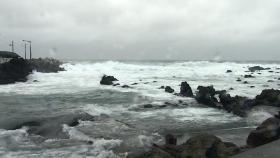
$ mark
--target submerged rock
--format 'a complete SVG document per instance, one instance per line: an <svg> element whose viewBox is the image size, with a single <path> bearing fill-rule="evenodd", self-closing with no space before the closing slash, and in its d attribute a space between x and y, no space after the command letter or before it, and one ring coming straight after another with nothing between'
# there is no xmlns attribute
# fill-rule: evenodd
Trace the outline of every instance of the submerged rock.
<svg viewBox="0 0 280 158"><path fill-rule="evenodd" d="M180 91L180 95L183 96L188 97L192 97L193 95L192 89L191 89L190 85L186 82L182 82L181 84Z"/></svg>
<svg viewBox="0 0 280 158"><path fill-rule="evenodd" d="M115 84L112 85L114 86L119 86L121 84L117 83Z"/></svg>
<svg viewBox="0 0 280 158"><path fill-rule="evenodd" d="M253 72L258 71L265 70L267 69L260 66L254 66L252 67L247 68L249 69L249 71Z"/></svg>
<svg viewBox="0 0 280 158"><path fill-rule="evenodd" d="M247 139L247 145L248 145L252 147L256 147L273 141L279 139L280 135L280 120L277 118L270 118L266 120L259 126L253 131L250 133Z"/></svg>
<svg viewBox="0 0 280 158"><path fill-rule="evenodd" d="M249 75L244 75L244 78L255 78L255 76Z"/></svg>
<svg viewBox="0 0 280 158"><path fill-rule="evenodd" d="M104 75L101 80L100 83L102 85L113 85L113 81L118 81L114 76L110 76Z"/></svg>
<svg viewBox="0 0 280 158"><path fill-rule="evenodd" d="M124 85L120 87L124 88L131 88L131 87L127 85Z"/></svg>
<svg viewBox="0 0 280 158"><path fill-rule="evenodd" d="M173 93L174 92L174 88L173 90L170 86L166 86L165 88L165 92L169 93Z"/></svg>
<svg viewBox="0 0 280 158"><path fill-rule="evenodd" d="M231 70L227 70L226 73L231 73L233 71Z"/></svg>
<svg viewBox="0 0 280 158"><path fill-rule="evenodd" d="M8 84L18 82L23 82L27 81L27 76L32 73L32 69L29 63L25 60L21 58L15 58L5 63L0 64L0 84Z"/></svg>
<svg viewBox="0 0 280 158"><path fill-rule="evenodd" d="M21 121L19 120L18 122L12 123L6 127L0 127L9 130L14 130L19 129L23 127L28 127L28 133L31 134L39 135L47 139L64 138L68 138L68 135L64 132L63 131L63 125L65 124L71 127L73 127L79 125L79 121L94 121L95 117L85 113L81 114L77 114L77 115L70 114L52 117L43 118L39 118L31 120L25 121Z"/></svg>

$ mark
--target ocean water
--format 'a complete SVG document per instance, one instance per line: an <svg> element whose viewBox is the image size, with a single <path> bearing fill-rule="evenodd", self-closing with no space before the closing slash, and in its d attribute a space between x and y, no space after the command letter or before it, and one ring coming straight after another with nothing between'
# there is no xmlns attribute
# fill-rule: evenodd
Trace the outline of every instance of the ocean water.
<svg viewBox="0 0 280 158"><path fill-rule="evenodd" d="M244 145L249 132L265 119L272 116L276 110L268 107L260 107L254 110L245 118L241 118L229 113L197 104L193 98L183 98L164 92L159 86L170 86L179 92L181 81L188 81L194 92L199 85L207 86L212 85L218 90L233 88L235 89L227 91L233 95L238 95L253 98L265 88L279 88L280 63L239 63L233 62L183 61L164 62L156 61L145 62L95 61L69 61L62 65L67 71L46 74L35 72L28 77L28 82L5 85L0 85L0 157L36 158L41 157L86 157L107 158L126 157L127 154L144 150L148 150L152 143L163 144L165 135L171 133L176 135L181 143L194 134L206 132L212 133L217 135L226 141L231 141L239 145ZM29 128L25 127L15 130L6 130L24 122L38 120L45 123L40 132L45 136L28 133ZM115 76L121 85L128 85L132 88L125 88L100 85L100 79L104 74ZM62 122L78 114L88 114L94 117L94 120L84 120L77 126L71 127ZM256 65L271 68L270 72L266 70L253 74L256 78L243 79L242 75L249 74L248 67ZM235 80L239 77L250 84L244 84ZM152 104L153 108L144 108L144 104ZM230 69L233 73L225 73ZM170 106L162 106L168 102ZM266 82L273 79L275 82Z"/></svg>

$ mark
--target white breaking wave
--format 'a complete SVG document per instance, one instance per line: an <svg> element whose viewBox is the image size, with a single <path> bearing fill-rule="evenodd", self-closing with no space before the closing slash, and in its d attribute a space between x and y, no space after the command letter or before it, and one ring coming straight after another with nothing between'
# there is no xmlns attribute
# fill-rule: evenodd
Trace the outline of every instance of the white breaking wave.
<svg viewBox="0 0 280 158"><path fill-rule="evenodd" d="M112 140L98 139L92 138L86 135L74 128L64 125L63 128L64 132L68 133L70 137L70 140L83 141L87 142L88 141L92 141L92 144L86 145L81 144L73 146L67 146L56 148L43 148L44 145L40 145L36 144L32 141L27 133L27 128L16 130L10 131L4 130L0 130L0 157L7 158L24 158L28 157L33 158L37 157L48 158L52 157L69 158L93 158L91 157L100 158L120 158L111 150L115 147L118 146L123 142L120 140ZM61 140L51 139L53 140L46 140L44 144L61 144Z"/></svg>
<svg viewBox="0 0 280 158"><path fill-rule="evenodd" d="M225 63L203 62L182 62L162 63L158 62L150 63L126 63L111 61L94 63L90 62L71 63L67 63L62 66L66 69L66 71L57 73L40 73L36 72L29 76L29 81L25 83L21 83L6 85L1 85L0 93L34 94L43 94L66 93L80 92L95 89L112 89L122 91L130 91L142 93L148 96L166 98L171 98L172 95L164 93L159 87L168 85L174 88L178 93L179 89L179 85L181 81L188 81L193 89L194 91L198 85L213 85L217 89L228 89L233 86L234 90L230 93L252 97L259 93L263 88L264 84L273 87L279 86L275 83L267 83L267 80L273 79L273 77L278 77L264 70L261 75L256 74L257 77L253 79L246 79L250 84L256 86L255 88L247 88L250 86L236 81L237 78L245 74L249 66L257 65L255 64ZM99 84L101 77L105 74L114 76L118 79L120 84L125 84L129 85L135 83L139 83L138 85L134 85L132 89L124 89L119 87L103 86ZM276 64L256 64L267 67L275 68L280 66ZM234 73L225 73L229 68ZM33 80L37 80L40 82L33 82Z"/></svg>
<svg viewBox="0 0 280 158"><path fill-rule="evenodd" d="M207 86L212 85L218 90L234 88L229 94L253 97L261 92L264 88L278 88L277 82L267 82L267 80L278 78L277 74L264 71L260 74L254 74L257 78L245 79L241 76L248 74L248 66L259 65L265 67L269 67L276 71L277 64L246 64L234 63L197 62L125 62L105 61L107 62L79 62L67 63L63 65L66 71L55 73L40 73L36 72L30 75L28 82L5 85L0 85L0 94L4 96L39 95L43 96L50 94L71 94L76 93L72 96L86 96L77 99L72 97L69 102L73 103L75 108L69 109L74 111L78 109L98 118L104 114L110 118L98 121L80 121L80 125L77 128L64 125L63 129L70 137L70 141L84 143L79 145L69 146L59 145L59 148L47 148L31 141L25 128L12 131L0 130L0 157L14 157L18 158L25 157L82 157L115 158L119 157L111 150L125 143L125 139L133 132L137 138L133 135L129 140L138 141L136 146L150 146L154 141L154 136L142 130L142 124L147 125L151 124L147 129L151 128L160 129L162 124L170 128L174 124L186 123L186 127L192 127L193 123L197 127L205 127L213 125L221 125L229 123L236 124L244 122L241 118L221 110L196 106L193 99L179 97L169 93L165 93L163 89L158 88L162 86L170 86L175 89L175 92L179 92L181 81L187 81L195 92L197 85ZM251 112L246 120L249 125L257 125L273 115L261 110L257 110ZM100 137L94 138L77 129L81 126L97 127L88 129L92 132L91 134L97 133L103 136L107 134L111 136L117 133L127 132L125 136L122 140L116 139L100 139ZM112 75L119 79L118 83L122 85L126 84L132 87L128 89L117 87L100 85L99 83L103 74ZM158 108L166 102L177 103L179 99L189 104L189 106L177 107L170 107ZM156 106L151 108L144 108L140 106L142 99ZM60 143L66 140L47 140L42 145ZM63 104L63 95L57 95L58 99L52 104ZM244 84L235 81L239 77L249 82L249 84ZM112 89L115 93L97 93L96 91L107 91ZM122 93L119 97L118 92L135 92L133 93ZM226 73L227 70L232 70L232 73ZM92 141L91 145L84 142ZM249 88L252 84L256 88ZM110 99L114 102L105 102ZM77 100L82 98L86 101ZM137 96L132 98L136 92ZM130 85L134 83L139 83L135 85ZM26 108L28 111L33 109ZM269 87L263 87L264 84ZM92 96L96 97L91 100ZM35 80L40 82L33 82Z"/></svg>
<svg viewBox="0 0 280 158"><path fill-rule="evenodd" d="M248 114L247 121L249 124L255 125L259 125L260 124L267 119L271 117L272 117L274 116L270 113L264 110L254 110L252 111Z"/></svg>

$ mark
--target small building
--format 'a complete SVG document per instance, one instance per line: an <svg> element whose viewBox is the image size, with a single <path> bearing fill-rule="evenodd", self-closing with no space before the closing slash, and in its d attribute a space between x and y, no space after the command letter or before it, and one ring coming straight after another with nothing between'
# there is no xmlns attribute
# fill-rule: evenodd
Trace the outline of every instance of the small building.
<svg viewBox="0 0 280 158"><path fill-rule="evenodd" d="M6 51L0 51L0 63L4 63L10 61L10 60L15 58L19 58L21 57L17 54L12 52Z"/></svg>

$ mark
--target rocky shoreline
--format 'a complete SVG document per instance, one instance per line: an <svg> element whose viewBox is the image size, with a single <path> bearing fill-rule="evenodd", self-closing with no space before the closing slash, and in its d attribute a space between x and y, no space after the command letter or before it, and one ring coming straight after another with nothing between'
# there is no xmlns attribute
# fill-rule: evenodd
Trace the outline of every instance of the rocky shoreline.
<svg viewBox="0 0 280 158"><path fill-rule="evenodd" d="M182 144L177 144L177 137L171 134L166 135L165 140L165 145L160 145L154 144L149 151L144 151L141 153L129 155L128 157L135 158L133 157L140 158L225 158L230 157L251 149L274 141L280 138L280 111L279 114L266 120L262 123L254 130L250 132L247 138L247 144L244 146L238 146L230 142L224 142L219 138L214 135L205 133L192 137ZM257 106L264 106L280 107L280 90L274 89L265 89L258 95L252 99L246 97L242 97L237 95L233 97L224 90L217 90L212 86L198 86L195 94L188 83L185 81L181 83L180 89L180 93L174 93L175 90L168 86L163 86L159 88L164 90L168 93L172 93L177 96L194 98L198 103L209 107L223 110L241 117L246 117L249 111ZM124 87L128 85L121 85L115 82L119 80L112 76L108 76L104 75L99 84L106 85L110 85ZM264 68L257 66L249 68L249 72L252 72L264 70L271 70L268 68ZM154 106L149 104L150 105L143 105L144 108L150 108ZM252 78L252 75L247 75L243 78ZM227 71L226 73L231 73L231 71Z"/></svg>
<svg viewBox="0 0 280 158"><path fill-rule="evenodd" d="M177 137L171 133L165 136L165 144L163 145L154 144L149 151L142 151L138 153L133 153L126 156L129 158L210 158L226 158L271 142L280 138L280 114L266 120L254 130L250 132L247 138L247 142L245 146L238 146L230 142L225 142L217 136L208 133L196 135L190 138L182 144L178 144ZM198 86L196 90L192 89L187 81L182 81L180 87L178 94L171 86L162 86L158 88L175 96L193 98L199 104L212 108L223 110L241 117L246 117L248 113L255 107L265 105L275 107L280 107L280 90L274 89L265 89L258 95L253 98L249 98L236 95L237 96L232 96L225 90L217 90L212 86ZM63 63L54 59L38 59L26 60L19 58L17 59L13 59L6 63L0 64L0 84L8 84L18 82L23 82L27 81L27 76L34 71L45 73L55 73L64 70L59 66ZM46 131L46 127L53 123L48 120L30 120L18 123L5 128L11 130L19 129L25 126L30 127L28 133L42 136L48 138L56 138L57 133L62 133L61 124L65 124L71 127L79 125L79 120L92 121L98 119L87 114L83 114L75 116L66 116L60 119L56 118L51 119L51 121L57 121L51 131ZM106 86L116 86L122 88L133 88L133 85L139 84L136 82L130 85L122 85L118 83L118 79L113 76L104 75L101 79L100 84ZM263 68L257 66L249 68L248 72L252 73L271 70L268 68ZM163 108L167 106L177 106L176 103L167 103L157 108ZM152 108L153 104L145 104L142 108ZM246 78L254 78L254 74L248 74L243 77ZM229 70L224 73L233 73ZM64 134L61 138L67 138ZM149 84L147 81L143 84ZM90 144L93 142L85 142ZM180 104L184 104L182 101Z"/></svg>
<svg viewBox="0 0 280 158"><path fill-rule="evenodd" d="M27 80L27 76L33 72L34 71L45 73L56 73L60 71L64 71L64 69L60 67L62 63L62 62L56 59L49 58L41 59L43 58L33 59L29 59L31 60L20 58L13 58L7 62L0 64L0 84L9 84L17 82L26 82Z"/></svg>

